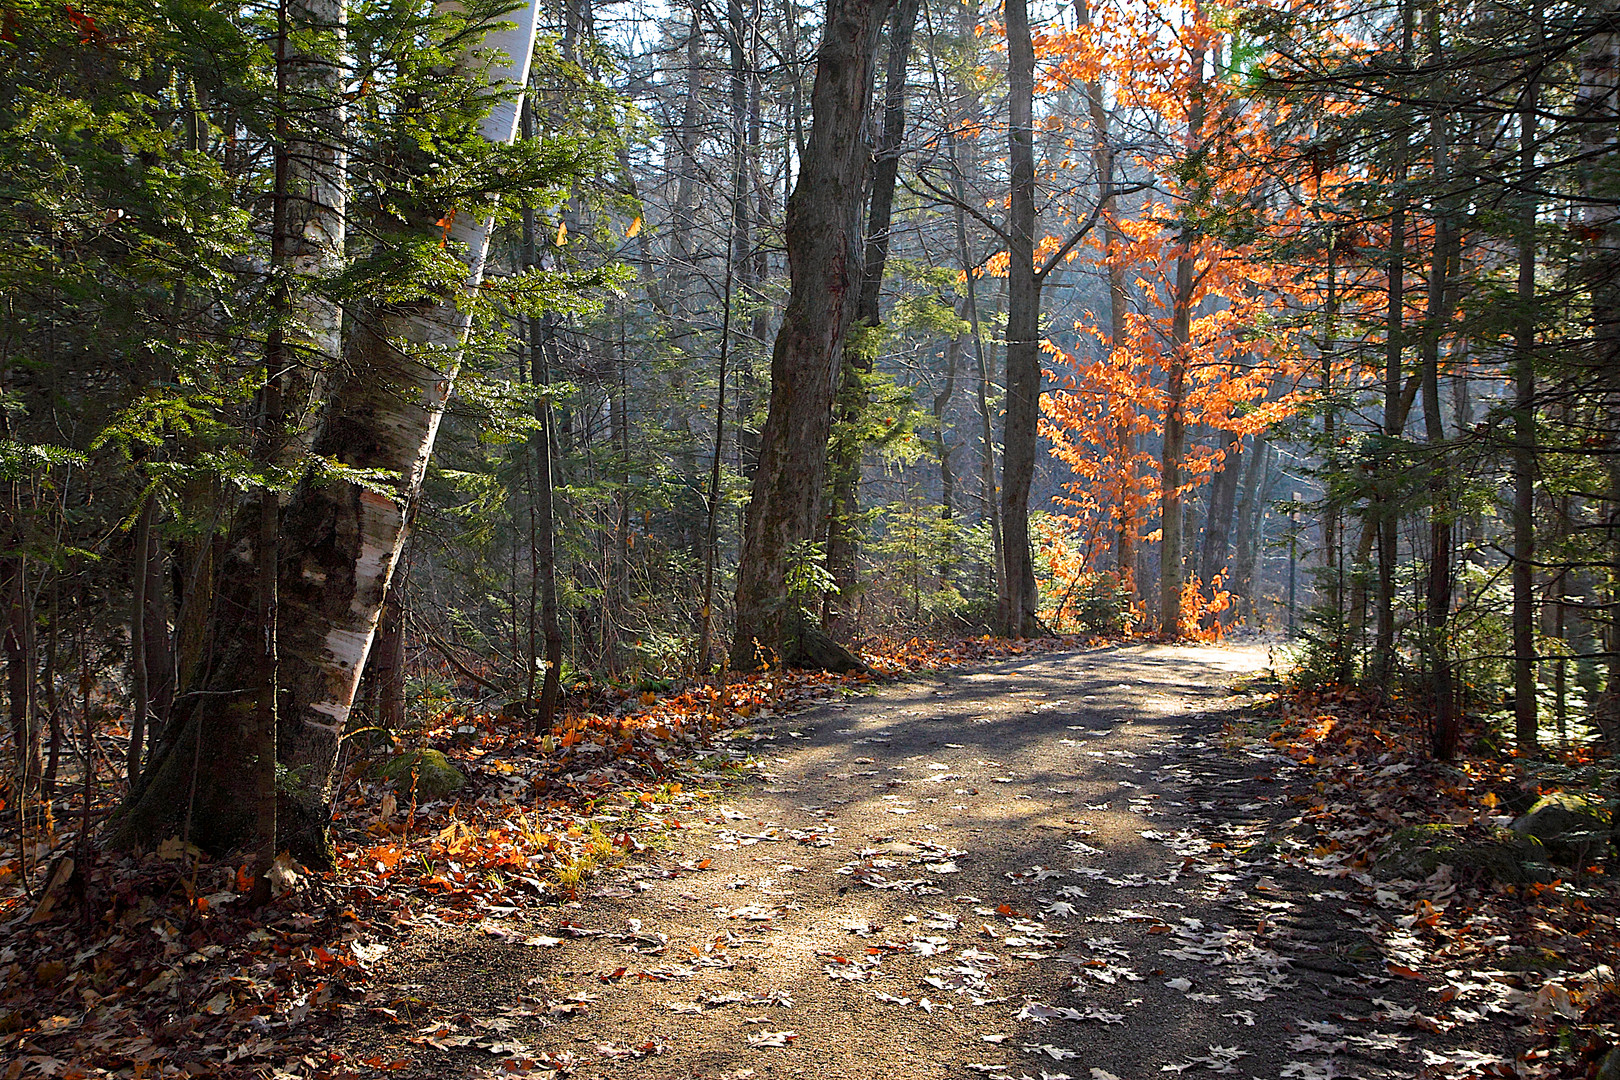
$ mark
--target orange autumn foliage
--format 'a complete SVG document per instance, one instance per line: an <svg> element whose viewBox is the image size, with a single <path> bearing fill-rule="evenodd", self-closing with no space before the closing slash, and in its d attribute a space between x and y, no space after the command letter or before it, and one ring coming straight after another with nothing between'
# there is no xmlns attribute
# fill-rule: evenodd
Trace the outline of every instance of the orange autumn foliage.
<svg viewBox="0 0 1620 1080"><path fill-rule="evenodd" d="M1266 257L1269 243L1298 226L1297 209L1268 197L1276 156L1270 138L1284 108L1245 99L1236 81L1210 74L1207 57L1219 56L1225 33L1194 7L1104 5L1086 27L1049 30L1037 45L1047 60L1045 87L1064 91L1097 82L1110 87L1117 108L1160 119L1162 130L1133 153L1132 173L1153 175L1156 195L1111 223L1117 240L1106 248L1093 239L1092 265L1121 273L1134 296L1119 341L1110 341L1109 321L1089 312L1074 327L1097 348L1072 354L1047 342L1056 392L1043 396L1042 432L1074 474L1057 501L1063 509L1064 557L1051 558L1055 574L1102 571L1111 536L1154 543L1164 464L1143 447L1173 413L1187 429L1246 436L1262 432L1298 408L1302 359L1290 314L1306 304L1297 270ZM1180 600L1180 634L1219 634L1218 614L1231 606L1218 572L1210 583L1188 582ZM1225 462L1221 447L1192 442L1177 464L1181 497L1208 482ZM1185 375L1177 398L1167 392L1172 366ZM1190 292L1184 291L1177 272L1185 262L1192 266Z"/></svg>

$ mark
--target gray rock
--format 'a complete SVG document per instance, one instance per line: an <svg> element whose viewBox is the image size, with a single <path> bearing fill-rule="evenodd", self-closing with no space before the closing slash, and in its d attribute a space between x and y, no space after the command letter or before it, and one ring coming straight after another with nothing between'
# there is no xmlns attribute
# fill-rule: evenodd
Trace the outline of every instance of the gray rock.
<svg viewBox="0 0 1620 1080"><path fill-rule="evenodd" d="M1487 839L1472 841L1465 839L1460 827L1444 824L1407 826L1393 833L1385 843L1377 859L1377 870L1383 877L1423 880L1444 864L1460 872L1506 883L1546 882L1551 880L1551 873L1540 863L1544 854L1541 844L1536 839L1504 830Z"/></svg>
<svg viewBox="0 0 1620 1080"><path fill-rule="evenodd" d="M444 798L458 790L466 783L466 776L451 763L441 751L423 748L399 755L382 766L379 773L382 778L391 781L400 793L408 795L412 790L414 774L414 792L419 801Z"/></svg>
<svg viewBox="0 0 1620 1080"><path fill-rule="evenodd" d="M1611 1048L1603 1059L1596 1075L1596 1080L1620 1080L1620 1045Z"/></svg>
<svg viewBox="0 0 1620 1080"><path fill-rule="evenodd" d="M1525 813L1511 824L1511 831L1519 836L1539 841L1553 860L1561 862L1584 862L1607 839L1610 825L1602 803L1582 796L1566 792L1555 792L1541 798Z"/></svg>

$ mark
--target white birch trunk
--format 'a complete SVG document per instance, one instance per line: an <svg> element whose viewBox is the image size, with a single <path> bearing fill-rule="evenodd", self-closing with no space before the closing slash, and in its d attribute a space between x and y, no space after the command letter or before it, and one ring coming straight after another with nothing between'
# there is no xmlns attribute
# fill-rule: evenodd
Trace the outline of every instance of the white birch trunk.
<svg viewBox="0 0 1620 1080"><path fill-rule="evenodd" d="M384 594L403 548L412 501L425 475L445 406L452 391L471 318L470 311L454 297L376 308L355 333L350 352L352 375L333 394L316 451L352 466L396 470L400 477L387 495L348 484L305 484L287 510L280 641L284 696L279 738L281 763L290 779L281 796L284 842L305 859L325 861L325 825L338 747L381 614ZM481 69L500 98L480 125L480 134L491 143L508 144L514 139L537 29L539 0L511 14L516 24L489 31L461 62L462 69ZM462 292L469 297L482 282L493 219L471 220L451 209L449 239L461 247L467 269Z"/></svg>
<svg viewBox="0 0 1620 1080"><path fill-rule="evenodd" d="M295 465L310 448L325 381L341 359L342 306L310 286L343 270L347 211L347 110L345 102L347 0L289 0L287 7L289 33L286 52L287 98L283 108L304 127L287 132L286 222L280 244L284 266L298 284L285 342L294 365L282 374L284 408L291 423L291 437L279 457L285 464Z"/></svg>
<svg viewBox="0 0 1620 1080"><path fill-rule="evenodd" d="M449 236L461 249L466 269L458 294L378 307L358 322L348 350L347 375L330 393L319 433L300 436L314 453L358 469L388 470L399 478L383 492L310 476L288 500L283 513L278 580L278 845L313 867L332 865L327 829L334 766L363 665L377 627L387 586L403 546L411 501L423 478L471 319L456 303L481 284L492 221L455 221ZM262 651L252 621L254 579L250 530L240 530L221 579L208 673L177 708L177 733L144 788L122 806L106 837L114 845L148 844L178 833L217 853L237 848L251 837L255 816L240 773L250 751L256 671ZM462 70L483 70L501 99L480 127L483 137L498 144L512 141L536 33L539 0L530 0L511 28L492 30L463 57ZM324 273L339 255L341 182L337 158L311 156L299 176L310 201L295 272ZM339 326L337 309L315 302L296 310L312 354L335 348Z"/></svg>

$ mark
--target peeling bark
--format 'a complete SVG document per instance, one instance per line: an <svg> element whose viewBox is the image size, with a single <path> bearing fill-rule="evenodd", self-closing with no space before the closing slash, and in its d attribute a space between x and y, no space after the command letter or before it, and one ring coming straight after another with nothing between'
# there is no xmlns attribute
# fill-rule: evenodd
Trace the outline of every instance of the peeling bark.
<svg viewBox="0 0 1620 1080"><path fill-rule="evenodd" d="M448 296L375 307L354 331L348 377L327 400L325 425L312 444L315 452L355 468L392 470L399 478L383 490L306 478L284 508L278 583L278 845L312 867L331 865L328 804L339 745L380 614L385 591L403 545L409 506L425 473L471 319ZM146 843L180 831L207 850L228 851L250 837L254 813L235 788L254 708L253 678L260 655L252 634L255 572L247 531L257 520L241 525L226 555L215 612L213 660L198 689L185 697L179 735L143 790L120 810L107 839L117 846ZM485 64L489 82L507 93L480 125L481 135L493 142L511 142L518 124L517 90L526 83L539 8L534 1L514 15L517 26L490 31L469 43L468 61ZM467 290L481 283L492 222L458 218L450 236L464 251Z"/></svg>

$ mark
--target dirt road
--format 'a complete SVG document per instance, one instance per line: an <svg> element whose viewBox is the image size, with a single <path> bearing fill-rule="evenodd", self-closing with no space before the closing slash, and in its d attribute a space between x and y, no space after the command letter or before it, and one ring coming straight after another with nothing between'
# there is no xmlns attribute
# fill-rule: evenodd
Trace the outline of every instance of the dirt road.
<svg viewBox="0 0 1620 1080"><path fill-rule="evenodd" d="M1278 790L1293 766L1259 741L1223 737L1247 700L1230 689L1268 664L1264 648L1138 646L1029 657L974 670L924 676L772 721L739 742L762 766L669 834L669 847L593 881L583 902L502 913L507 940L467 926L405 939L375 972L427 1019L402 1076L550 1075L608 1078L895 1077L1143 1078L1189 1070L1258 1077L1411 1077L1426 1065L1438 1076L1486 1061L1510 1038L1495 988L1441 1002L1423 979L1392 974L1420 959L1378 887L1291 866L1293 812ZM393 1054L400 1036L361 1026L346 1036Z"/></svg>

